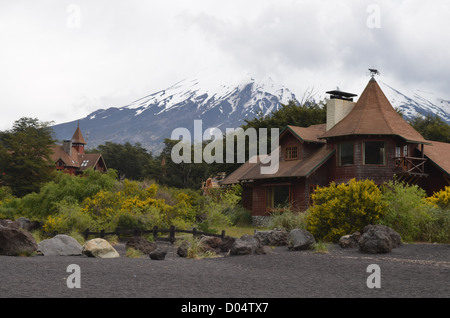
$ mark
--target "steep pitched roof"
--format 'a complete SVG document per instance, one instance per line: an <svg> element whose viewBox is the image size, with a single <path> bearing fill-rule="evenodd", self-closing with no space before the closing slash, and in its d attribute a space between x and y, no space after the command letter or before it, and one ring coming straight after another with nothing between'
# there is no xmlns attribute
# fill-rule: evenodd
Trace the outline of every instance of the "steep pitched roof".
<svg viewBox="0 0 450 318"><path fill-rule="evenodd" d="M325 143L324 139L323 141L318 138L325 132L326 128L326 124L320 124L322 125L317 125L311 126L307 128L288 125L283 131L281 135L287 130L291 131L298 139L307 142Z"/></svg>
<svg viewBox="0 0 450 318"><path fill-rule="evenodd" d="M87 143L84 138L78 124L78 126L72 138L72 143L81 144L82 144L86 145Z"/></svg>
<svg viewBox="0 0 450 318"><path fill-rule="evenodd" d="M251 181L261 179L289 178L296 177L308 177L315 171L331 158L335 151L332 149L327 149L326 145L323 145L309 156L301 160L283 161L279 161L279 168L277 172L269 175L265 174L261 174L261 166L264 166L258 159L258 163L251 163L247 162L231 174L219 184L226 185L239 183L243 181Z"/></svg>
<svg viewBox="0 0 450 318"><path fill-rule="evenodd" d="M52 145L51 148L52 149L51 160L56 163L57 161L61 159L67 168L68 167L74 167L79 168L80 166L78 155L78 154L75 149L76 148L72 148L71 155L70 155L64 151L62 146L58 145Z"/></svg>
<svg viewBox="0 0 450 318"><path fill-rule="evenodd" d="M331 129L323 134L320 138L326 138L353 135L396 135L401 137L410 142L427 144L427 141L410 125L396 112L373 77L369 82L356 104L349 114Z"/></svg>
<svg viewBox="0 0 450 318"><path fill-rule="evenodd" d="M425 156L433 162L444 172L448 175L450 175L450 145L449 143L430 141L430 145L424 145L424 152Z"/></svg>

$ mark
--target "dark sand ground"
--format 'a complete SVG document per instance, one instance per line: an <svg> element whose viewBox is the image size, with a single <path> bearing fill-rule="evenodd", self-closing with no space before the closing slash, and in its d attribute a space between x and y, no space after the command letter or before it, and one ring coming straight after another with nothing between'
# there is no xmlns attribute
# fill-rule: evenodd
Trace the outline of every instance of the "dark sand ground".
<svg viewBox="0 0 450 318"><path fill-rule="evenodd" d="M115 247L123 257L112 259L99 259L82 256L63 256L55 257L47 256L19 257L0 256L0 298L79 298L224 298L229 299L274 298L329 298L333 297L356 298L450 298L450 245L440 244L404 244L388 254L374 255L361 254L357 249L345 250L336 245L331 247L328 253L324 254L311 251L290 251L285 247L276 247L272 254L262 255L234 256L204 259L188 259L179 257L174 248L170 248L165 260L158 261L148 258L126 258L124 246L120 244ZM67 288L67 279L71 273L66 272L70 263L79 265L81 272L81 288ZM372 274L367 272L367 267L372 264L380 265L381 289L371 289L367 287L367 279Z"/></svg>

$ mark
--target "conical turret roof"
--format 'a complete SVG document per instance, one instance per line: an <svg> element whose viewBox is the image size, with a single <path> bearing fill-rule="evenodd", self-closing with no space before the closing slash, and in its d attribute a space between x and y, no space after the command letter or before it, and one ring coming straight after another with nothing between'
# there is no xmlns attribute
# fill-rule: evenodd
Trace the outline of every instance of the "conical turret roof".
<svg viewBox="0 0 450 318"><path fill-rule="evenodd" d="M398 114L382 91L376 80L372 77L356 104L349 114L332 128L321 136L321 138L328 138L353 135L396 135L401 137L410 142L427 144L428 142L408 123Z"/></svg>
<svg viewBox="0 0 450 318"><path fill-rule="evenodd" d="M82 144L86 145L87 143L84 138L78 124L78 126L72 138L72 143L77 144Z"/></svg>

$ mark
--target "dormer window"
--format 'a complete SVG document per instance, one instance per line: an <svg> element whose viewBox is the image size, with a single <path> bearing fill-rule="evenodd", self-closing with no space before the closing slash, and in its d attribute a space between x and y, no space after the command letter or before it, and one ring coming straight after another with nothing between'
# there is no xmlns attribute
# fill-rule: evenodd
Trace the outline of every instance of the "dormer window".
<svg viewBox="0 0 450 318"><path fill-rule="evenodd" d="M298 159L298 147L296 146L289 146L291 147L286 147L285 154L285 160L294 160Z"/></svg>

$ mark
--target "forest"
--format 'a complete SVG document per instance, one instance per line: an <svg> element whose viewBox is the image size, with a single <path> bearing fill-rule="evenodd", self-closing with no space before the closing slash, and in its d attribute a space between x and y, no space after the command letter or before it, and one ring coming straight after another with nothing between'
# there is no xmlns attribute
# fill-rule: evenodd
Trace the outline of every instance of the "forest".
<svg viewBox="0 0 450 318"><path fill-rule="evenodd" d="M79 177L55 171L54 165L49 165L51 146L56 142L50 124L31 118L21 118L14 123L12 129L0 132L0 218L13 219L24 217L41 222L44 232L49 233L56 231L62 233L81 232L88 228L92 230L113 230L118 227L147 229L155 226L166 228L172 225L186 229L196 226L203 231L217 232L228 226L252 226L251 214L241 206L240 185L225 189L213 189L207 196L201 191L202 182L220 172L231 173L241 164L211 163L187 163L175 164L171 159L171 150L178 141L166 139L163 151L159 154L153 154L138 144L108 142L86 152L102 153L108 168L107 174L89 170ZM416 187L394 182L380 189L361 182L351 181L345 188L371 192L366 201L354 202L350 200L348 206L355 210L376 206L372 220L394 227L407 240L450 242L448 230L450 226L450 188L427 198L422 190ZM328 219L328 224L333 224L336 215L352 213L349 209L340 211L318 195L323 192L324 197L337 196L343 203L348 193L336 184L322 190L318 191L314 206L309 211L287 211L273 215L271 227L291 228L296 226L307 228L319 238L328 241L336 241L337 234L357 230L359 224L343 224L338 218L333 228L325 229L319 226L319 220ZM306 102L301 105L291 102L268 116L257 115L254 119L246 120L242 128L283 128L287 125L307 126L324 123L326 119L326 106L324 102ZM431 115L410 120L410 124L427 139L450 142L450 126L436 116Z"/></svg>

